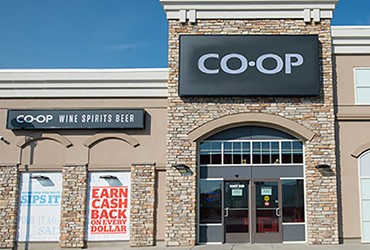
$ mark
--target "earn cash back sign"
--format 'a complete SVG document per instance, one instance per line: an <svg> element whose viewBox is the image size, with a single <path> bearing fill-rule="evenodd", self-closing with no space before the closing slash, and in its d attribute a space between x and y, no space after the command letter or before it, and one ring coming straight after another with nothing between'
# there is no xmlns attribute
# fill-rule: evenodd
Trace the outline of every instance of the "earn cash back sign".
<svg viewBox="0 0 370 250"><path fill-rule="evenodd" d="M87 236L87 240L97 241L102 240L129 240L129 202L130 198L129 193L128 173L109 173L109 175L100 173L92 173L90 176L90 187ZM105 176L109 176L108 180Z"/></svg>

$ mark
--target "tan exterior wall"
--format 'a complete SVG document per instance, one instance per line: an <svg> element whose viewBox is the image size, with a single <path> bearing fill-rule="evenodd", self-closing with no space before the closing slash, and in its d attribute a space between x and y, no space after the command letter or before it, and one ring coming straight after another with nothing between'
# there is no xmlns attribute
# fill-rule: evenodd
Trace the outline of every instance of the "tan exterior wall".
<svg viewBox="0 0 370 250"><path fill-rule="evenodd" d="M358 67L366 67L370 68L370 55L338 55L335 57L336 71L336 79L337 97L337 101L339 108L338 113L352 113L352 109L351 111L347 110L354 107L355 103L355 92L354 73L354 69ZM370 109L365 106L356 107L356 112L360 112L365 108L370 115Z"/></svg>
<svg viewBox="0 0 370 250"><path fill-rule="evenodd" d="M156 192L155 176L156 168L163 169L165 165L166 144L165 140L166 130L167 102L166 98L132 98L110 99L106 98L92 99L58 99L4 99L0 100L0 146L0 180L7 185L0 189L0 212L10 214L7 218L0 218L0 248L13 248L16 242L19 178L19 171L60 171L63 175L63 189L61 211L60 237L59 246L63 248L67 247L78 248L85 246L86 209L88 181L88 171L109 170L131 170L132 181L131 208L131 226L132 234L130 240L131 245L136 246L153 245L155 241L155 204L158 196L164 197L164 191ZM146 120L145 129L121 130L23 130L6 130L7 110L14 109L105 109L128 109L135 108L146 109ZM113 135L122 136L118 140ZM165 206L158 207L163 210Z"/></svg>
<svg viewBox="0 0 370 250"><path fill-rule="evenodd" d="M167 113L166 109L167 103L165 98L157 98L151 99L146 99L36 99L26 99L0 100L0 121L2 125L0 128L0 135L4 137L4 141L0 141L0 164L4 165L9 164L34 165L29 168L55 167L60 169L65 164L89 164L91 168L97 170L101 168L105 169L121 167L125 167L129 168L134 163L147 162L154 163L158 166L165 166L165 151L166 117ZM84 109L89 109L118 108L122 109L137 108L143 108L147 111L146 128L143 130L81 130L35 131L29 130L23 131L15 130L13 131L6 129L7 109ZM110 133L115 134L124 133L138 142L139 146L135 147L120 140L112 139L104 140L93 145L90 148L84 145L87 140L99 133L109 134ZM72 143L72 147L67 147L53 140L39 140L30 143L22 149L17 145L27 137L33 138L39 138L49 134L54 134L56 133L68 139Z"/></svg>
<svg viewBox="0 0 370 250"><path fill-rule="evenodd" d="M166 172L164 171L157 171L156 174L156 205L156 240L164 241L165 237L165 217L166 189L165 191L166 185Z"/></svg>
<svg viewBox="0 0 370 250"><path fill-rule="evenodd" d="M361 238L360 214L359 185L358 159L351 155L355 150L366 144L370 144L370 135L369 131L370 123L370 105L355 105L355 82L354 69L357 67L370 67L370 56L366 55L337 55L335 59L336 65L337 119L339 137L338 149L340 174L341 178L341 195L343 235L344 239L355 238Z"/></svg>

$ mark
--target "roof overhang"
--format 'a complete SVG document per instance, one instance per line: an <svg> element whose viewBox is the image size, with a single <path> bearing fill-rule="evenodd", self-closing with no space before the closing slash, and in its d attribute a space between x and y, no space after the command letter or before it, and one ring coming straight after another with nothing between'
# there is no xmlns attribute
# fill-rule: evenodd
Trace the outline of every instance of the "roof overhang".
<svg viewBox="0 0 370 250"><path fill-rule="evenodd" d="M30 69L0 70L0 98L17 98L72 97L168 97L167 85L168 77L168 69L144 69Z"/></svg>
<svg viewBox="0 0 370 250"><path fill-rule="evenodd" d="M333 54L370 54L370 26L332 26L333 50Z"/></svg>
<svg viewBox="0 0 370 250"><path fill-rule="evenodd" d="M208 19L301 19L307 22L320 22L321 19L331 19L338 0L160 0L169 20L178 20L183 23L189 22L194 24L197 20Z"/></svg>

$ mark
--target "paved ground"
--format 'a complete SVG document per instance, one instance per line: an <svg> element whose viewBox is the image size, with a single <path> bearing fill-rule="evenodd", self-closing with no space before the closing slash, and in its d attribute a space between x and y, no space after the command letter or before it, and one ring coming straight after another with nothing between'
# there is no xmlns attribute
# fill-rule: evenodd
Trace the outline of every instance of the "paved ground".
<svg viewBox="0 0 370 250"><path fill-rule="evenodd" d="M106 243L102 244L96 245L91 245L86 249L97 250L366 250L370 250L370 244L350 243L343 244L339 245L335 245L323 246L303 244L234 244L212 245L201 245L190 247L165 247L163 243L159 243L158 246L153 247L139 248L130 248L128 243ZM60 248L55 245L35 244L27 245L21 245L17 248L20 250L60 250ZM69 248L64 248L61 250L69 250ZM77 250L75 247L73 250Z"/></svg>

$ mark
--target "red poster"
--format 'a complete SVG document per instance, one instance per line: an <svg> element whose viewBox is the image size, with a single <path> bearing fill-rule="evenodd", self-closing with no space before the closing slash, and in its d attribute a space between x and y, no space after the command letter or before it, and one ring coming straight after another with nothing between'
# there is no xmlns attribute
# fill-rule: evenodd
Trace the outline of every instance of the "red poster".
<svg viewBox="0 0 370 250"><path fill-rule="evenodd" d="M91 188L90 209L90 226L89 231L92 234L127 234L127 217L129 213L128 208L129 204L128 195L128 186L111 187L113 186L97 186Z"/></svg>

